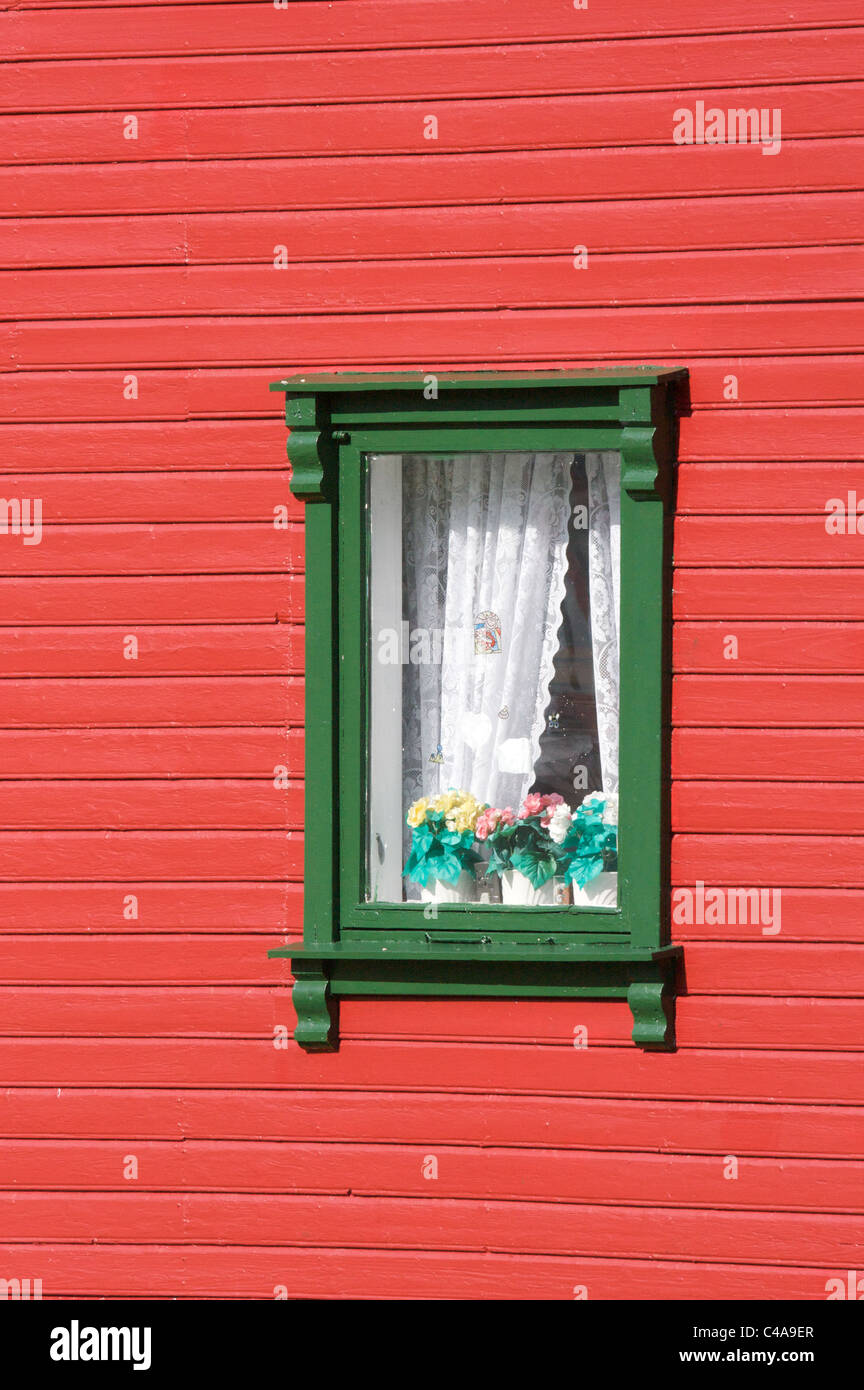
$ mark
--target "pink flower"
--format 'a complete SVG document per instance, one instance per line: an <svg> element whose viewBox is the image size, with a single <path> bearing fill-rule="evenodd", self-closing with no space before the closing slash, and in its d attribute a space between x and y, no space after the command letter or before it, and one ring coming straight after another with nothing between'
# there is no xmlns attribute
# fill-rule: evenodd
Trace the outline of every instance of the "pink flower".
<svg viewBox="0 0 864 1390"><path fill-rule="evenodd" d="M554 812L554 808L563 803L563 797L556 793L542 797L545 807L541 820L541 824L547 828Z"/></svg>
<svg viewBox="0 0 864 1390"><path fill-rule="evenodd" d="M543 797L536 792L525 797L519 812L520 818L525 818L539 815L544 808L543 801Z"/></svg>
<svg viewBox="0 0 864 1390"><path fill-rule="evenodd" d="M515 823L516 817L512 808L508 806L502 809L500 813L500 822L504 825L512 825Z"/></svg>

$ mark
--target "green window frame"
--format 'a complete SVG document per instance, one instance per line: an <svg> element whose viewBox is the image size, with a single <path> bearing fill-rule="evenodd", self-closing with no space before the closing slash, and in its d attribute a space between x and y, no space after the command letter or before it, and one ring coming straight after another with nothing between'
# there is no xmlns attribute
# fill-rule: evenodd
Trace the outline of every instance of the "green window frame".
<svg viewBox="0 0 864 1390"><path fill-rule="evenodd" d="M674 1048L674 997L681 948L668 941L668 733L671 531L676 408L687 371L642 367L585 371L310 375L279 380L270 389L285 393L293 494L306 504L306 788L315 813L305 821L304 942L268 952L292 960L298 1044L311 1051L338 1047L338 1000L346 996L404 996L626 998L633 1014L633 1042L648 1048ZM419 904L364 901L368 679L368 531L364 461L373 454L448 454L519 451L617 451L621 460L620 652L618 906L601 910L569 905L538 907L457 902L441 904L430 922Z"/></svg>

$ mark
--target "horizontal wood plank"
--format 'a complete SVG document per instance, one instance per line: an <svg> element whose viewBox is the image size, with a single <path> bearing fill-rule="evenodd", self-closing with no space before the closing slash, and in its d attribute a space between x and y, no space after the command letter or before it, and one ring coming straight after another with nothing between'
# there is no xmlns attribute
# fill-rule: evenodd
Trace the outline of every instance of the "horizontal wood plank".
<svg viewBox="0 0 864 1390"><path fill-rule="evenodd" d="M402 258L420 260L446 255L568 254L576 242L608 252L843 244L863 239L864 217L858 195L851 191L637 199L623 201L495 205L469 204L460 207L299 211L295 210L165 214L90 217L82 213L60 217L0 217L0 266L51 266L273 263L276 246L284 246L288 262Z"/></svg>

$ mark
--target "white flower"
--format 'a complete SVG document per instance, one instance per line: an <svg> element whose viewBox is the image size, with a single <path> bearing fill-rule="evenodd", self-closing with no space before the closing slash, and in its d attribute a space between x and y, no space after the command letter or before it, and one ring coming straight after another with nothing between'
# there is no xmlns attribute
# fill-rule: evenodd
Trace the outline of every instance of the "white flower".
<svg viewBox="0 0 864 1390"><path fill-rule="evenodd" d="M555 806L548 825L550 837L557 844L562 844L569 832L572 820L572 813L569 807L563 803Z"/></svg>
<svg viewBox="0 0 864 1390"><path fill-rule="evenodd" d="M604 824L611 825L617 825L618 821L618 793L609 793L606 797L606 804L602 819Z"/></svg>

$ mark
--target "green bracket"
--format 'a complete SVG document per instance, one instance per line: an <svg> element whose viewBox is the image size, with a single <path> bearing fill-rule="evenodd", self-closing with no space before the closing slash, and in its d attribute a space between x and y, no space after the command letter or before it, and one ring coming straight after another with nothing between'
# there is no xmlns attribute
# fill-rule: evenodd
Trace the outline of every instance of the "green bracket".
<svg viewBox="0 0 864 1390"><path fill-rule="evenodd" d="M329 977L324 962L309 962L297 961L294 968L295 981L292 994L292 999L298 1020L294 1035L296 1041L305 1050L312 1052L338 1050L338 1003L331 993ZM272 950L269 955L277 955Z"/></svg>

